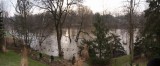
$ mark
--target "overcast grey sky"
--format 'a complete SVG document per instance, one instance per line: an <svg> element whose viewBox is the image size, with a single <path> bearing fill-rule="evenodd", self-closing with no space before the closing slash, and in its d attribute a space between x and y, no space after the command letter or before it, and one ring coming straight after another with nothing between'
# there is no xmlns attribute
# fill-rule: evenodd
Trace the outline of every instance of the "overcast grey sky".
<svg viewBox="0 0 160 66"><path fill-rule="evenodd" d="M85 5L91 8L91 11L92 9L94 13L97 12L101 12L105 10L109 11L110 12L114 12L121 11L122 10L124 5L128 3L126 1L128 0L85 0L84 2L84 6ZM140 0L140 3L138 8L137 9L137 10L142 12L146 7L145 2L146 4L145 0ZM139 0L136 0L134 1L139 2Z"/></svg>
<svg viewBox="0 0 160 66"><path fill-rule="evenodd" d="M103 13L101 12L105 10L112 13L121 12L124 7L123 6L128 3L126 1L128 0L84 0L83 4L86 6L87 6L94 12L92 13L98 12L100 12ZM16 0L2 0L5 1L5 7L6 5L5 9L9 11L9 15L12 15L13 16L15 11L14 10L13 4L11 4L11 2L15 4L16 2ZM140 3L139 7L136 9L140 12L141 12L146 9L146 7L145 0L140 0ZM36 10L33 12L38 12L39 10L40 9ZM135 0L138 1L139 1L139 0Z"/></svg>

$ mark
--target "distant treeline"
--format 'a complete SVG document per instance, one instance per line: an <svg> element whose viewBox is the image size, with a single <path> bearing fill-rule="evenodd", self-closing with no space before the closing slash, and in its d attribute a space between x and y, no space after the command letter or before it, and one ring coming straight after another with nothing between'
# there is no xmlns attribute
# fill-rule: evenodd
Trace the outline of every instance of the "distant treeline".
<svg viewBox="0 0 160 66"><path fill-rule="evenodd" d="M65 23L63 26L63 28L70 28L79 29L77 28L82 27L82 29L92 29L93 27L93 22L95 22L95 14L93 14L91 10L88 9L88 11L82 12L74 11L70 11L66 18ZM51 14L49 12L46 12L42 13L29 15L29 17L27 17L27 21L28 20L26 25L27 25L32 28L33 31L37 29L41 29L39 28L42 27L45 23L47 26L45 27L52 27L54 29L53 25L54 26L55 26L54 24L54 20L51 18L53 18ZM112 29L128 29L129 25L128 27L129 22L127 21L129 21L128 14L126 15L122 15L114 16L110 14L103 14L105 15L101 15L102 21L104 21L107 28ZM19 18L19 15L15 15L15 16L7 18L5 18L6 23L5 26L6 28L10 28L14 26L15 26L14 28L19 25L16 25L22 23L18 18ZM134 26L135 28L139 28L143 27L145 20L144 15L142 14L134 14L133 16ZM15 24L12 23L14 22ZM87 10L87 8L85 9Z"/></svg>

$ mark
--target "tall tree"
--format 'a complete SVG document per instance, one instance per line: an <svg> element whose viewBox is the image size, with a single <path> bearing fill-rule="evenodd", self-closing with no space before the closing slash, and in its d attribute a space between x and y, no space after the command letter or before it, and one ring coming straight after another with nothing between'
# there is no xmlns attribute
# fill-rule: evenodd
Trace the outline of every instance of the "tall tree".
<svg viewBox="0 0 160 66"><path fill-rule="evenodd" d="M130 1L130 5L129 12L130 10L129 15L129 34L130 38L129 41L129 45L131 57L131 65L133 63L133 59L134 51L134 46L133 48L134 44L133 46L134 40L134 33L133 20L133 8L134 8L133 4L133 0Z"/></svg>
<svg viewBox="0 0 160 66"><path fill-rule="evenodd" d="M113 35L115 34L109 33L109 29L107 29L104 23L101 18L103 17L98 13L96 14L95 15L95 22L93 23L95 31L94 29L93 34L95 37L95 38L91 40L86 40L86 38L83 42L86 44L88 44L89 48L89 55L91 60L93 64L97 64L103 66L101 65L105 65L110 62L111 58L115 56L113 55L114 53L116 57L116 52L117 54L122 51L123 52L124 52L124 48L122 46L122 44L121 44L119 39L118 36Z"/></svg>
<svg viewBox="0 0 160 66"><path fill-rule="evenodd" d="M29 45L31 42L29 37L33 35L30 34L31 27L30 26L31 24L29 18L28 20L29 16L30 14L31 16L31 10L33 6L30 0L17 0L16 8L15 9L17 13L16 16L15 20L16 18L15 22L17 22L17 30L19 31L18 34L19 32L22 36L22 40L23 39L26 46L30 47L30 45Z"/></svg>
<svg viewBox="0 0 160 66"><path fill-rule="evenodd" d="M78 22L77 20L78 24L77 28L78 26L78 30L75 40L75 42L78 42L80 34L82 33L86 34L84 33L88 33L83 30L88 28L87 27L91 28L90 27L92 16L92 12L87 6L79 5L78 6L77 13L78 19L77 17Z"/></svg>
<svg viewBox="0 0 160 66"><path fill-rule="evenodd" d="M137 19L133 16L137 14L135 14L136 12L136 7L139 5L140 1L140 0L138 2L135 0L128 0L130 1L127 0L128 4L129 3L126 7L127 7L127 14L128 26L129 30L128 28L129 38L129 49L130 53L131 57L130 55L131 63L132 64L133 63L134 53L134 38L135 24L135 23Z"/></svg>
<svg viewBox="0 0 160 66"><path fill-rule="evenodd" d="M31 13L31 10L33 6L30 0L17 0L17 3L15 9L17 13L16 18L15 22L14 20L15 23L13 24L18 25L14 27L17 27L16 32L21 36L17 37L23 40L23 49L22 54L21 65L24 66L28 66L28 48L30 48L30 46L32 38L31 38L33 34L31 33L30 32L31 27L29 26L32 24L28 22L30 22L28 18L28 17Z"/></svg>
<svg viewBox="0 0 160 66"><path fill-rule="evenodd" d="M79 4L77 3L81 1L82 0L39 0L39 2L41 2L43 6L42 7L38 6L41 8L45 9L46 10L52 14L52 18L54 21L55 28L56 32L57 36L56 34L57 38L58 48L59 53L59 57L63 57L63 52L61 46L62 31L65 20L69 10L70 10L71 6L75 4Z"/></svg>
<svg viewBox="0 0 160 66"><path fill-rule="evenodd" d="M36 38L34 39L37 39L39 44L38 43L39 47L35 47L39 49L38 50L41 52L43 49L42 50L43 45L42 45L45 40L50 36L51 36L54 30L53 25L54 25L52 21L49 17L52 16L50 14L46 12L47 13L43 13L30 16L30 18L33 18L33 22L35 22L31 24L34 26L34 30L33 28L32 32ZM40 56L41 59L41 53L39 54Z"/></svg>
<svg viewBox="0 0 160 66"><path fill-rule="evenodd" d="M145 16L146 20L144 29L142 33L142 39L141 43L143 44L145 50L144 50L147 54L149 58L152 57L159 56L160 58L160 25L159 27L160 23L160 1L158 0L151 0L146 2L150 3L149 4L149 8L146 10L145 11Z"/></svg>
<svg viewBox="0 0 160 66"><path fill-rule="evenodd" d="M3 3L5 2L1 1L0 2L0 44L1 42L0 47L0 51L5 52L6 50L5 37L4 39L5 35L5 32L4 29L5 31L4 26L4 12L5 14L4 8L4 4Z"/></svg>
<svg viewBox="0 0 160 66"><path fill-rule="evenodd" d="M110 61L111 57L111 53L110 48L111 50L110 43L107 43L110 41L110 37L105 36L108 35L108 29L106 29L104 23L102 21L101 16L98 12L96 15L95 13L95 17L96 21L94 23L95 31L92 33L97 37L95 39L91 41L87 41L87 44L89 44L89 52L90 56L93 61L98 60L99 63L96 64L100 64L104 65L108 62ZM98 54L98 58L97 55L96 54Z"/></svg>
<svg viewBox="0 0 160 66"><path fill-rule="evenodd" d="M0 46L0 50L4 52L3 48L4 40L4 29L3 20L3 16L1 11L0 13L0 41L1 45Z"/></svg>

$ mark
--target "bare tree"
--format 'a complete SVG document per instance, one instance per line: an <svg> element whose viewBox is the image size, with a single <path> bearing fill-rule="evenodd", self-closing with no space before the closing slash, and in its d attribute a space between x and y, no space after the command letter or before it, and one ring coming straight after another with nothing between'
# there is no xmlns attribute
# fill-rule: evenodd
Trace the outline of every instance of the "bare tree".
<svg viewBox="0 0 160 66"><path fill-rule="evenodd" d="M42 4L44 7L39 7L42 8L46 10L52 14L52 18L54 21L54 22L56 33L58 45L59 57L63 57L63 52L61 46L62 31L63 26L67 15L68 13L68 12L73 4L78 4L76 3L80 2L80 0L39 0Z"/></svg>
<svg viewBox="0 0 160 66"><path fill-rule="evenodd" d="M82 33L89 34L81 29L88 28L86 27L92 28L88 26L90 26L91 23L92 13L92 12L87 6L79 5L78 8L77 12L78 14L78 26L77 24L78 29L77 36L76 34L75 42L78 42L80 34L81 33Z"/></svg>
<svg viewBox="0 0 160 66"><path fill-rule="evenodd" d="M34 34L30 33L31 26L30 28L30 26L31 24L29 20L28 21L28 17L31 13L31 10L33 6L30 0L17 0L17 3L15 9L17 13L16 20L15 21L16 23L14 24L18 25L15 27L17 27L16 32L17 34L18 32L19 36L18 38L22 38L20 39L23 40L23 48L22 53L21 66L28 66L28 48L30 48L30 46L32 38L30 37Z"/></svg>
<svg viewBox="0 0 160 66"><path fill-rule="evenodd" d="M132 18L133 12L133 0L131 0L130 3L130 8L129 12L130 10L129 15L129 34L130 38L129 41L129 45L131 57L131 64L133 61L133 57L134 53L133 55L134 50L133 47L134 37L134 33L133 20L132 21L133 16Z"/></svg>
<svg viewBox="0 0 160 66"><path fill-rule="evenodd" d="M64 27L67 28L68 32L69 35L67 36L69 39L71 44L72 40L73 35L71 35L71 30L77 22L76 20L77 18L76 12L72 10L70 10L68 16L67 14L66 21ZM73 21L73 19L74 19L74 20ZM74 30L74 29L73 28L73 30Z"/></svg>
<svg viewBox="0 0 160 66"><path fill-rule="evenodd" d="M50 18L49 20L50 14L46 13L42 13L42 14L33 15L32 19L33 18L35 19L33 21L35 22L34 26L36 27L34 28L32 33L34 33L36 38L38 41L40 47L39 50L40 51L43 49L41 48L44 41L51 35L52 35L53 31L54 31L53 26L54 25L52 21L51 20Z"/></svg>
<svg viewBox="0 0 160 66"><path fill-rule="evenodd" d="M129 36L129 46L131 58L131 63L133 63L134 53L134 35L135 25L134 27L136 20L134 16L136 12L135 11L137 6L139 5L140 1L140 0L137 2L134 0L127 1L129 0L126 1L130 4L126 6L127 8L127 15L128 19L127 17L129 23L128 24L129 30L128 28Z"/></svg>
<svg viewBox="0 0 160 66"><path fill-rule="evenodd" d="M29 0L17 0L17 4L15 9L17 13L16 21L19 22L19 26L18 24L19 28L19 31L22 31L18 33L21 33L22 34L22 38L24 41L26 46L27 44L29 47L30 42L30 38L28 38L32 35L30 33L31 27L30 27L32 23L29 21L32 21L28 19L29 15L31 15L31 10L33 6Z"/></svg>

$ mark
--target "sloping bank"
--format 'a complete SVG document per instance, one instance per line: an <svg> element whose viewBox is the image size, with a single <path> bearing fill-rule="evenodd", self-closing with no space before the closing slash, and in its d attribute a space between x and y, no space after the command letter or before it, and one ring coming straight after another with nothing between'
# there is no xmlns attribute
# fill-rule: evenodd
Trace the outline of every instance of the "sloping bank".
<svg viewBox="0 0 160 66"><path fill-rule="evenodd" d="M21 56L18 54L12 51L8 51L7 53L0 53L0 66L20 66L20 64ZM29 58L29 66L48 66L37 61L33 60Z"/></svg>
<svg viewBox="0 0 160 66"><path fill-rule="evenodd" d="M111 60L111 65L114 66L125 66L129 64L130 59L130 55L125 55L120 57L114 58Z"/></svg>

